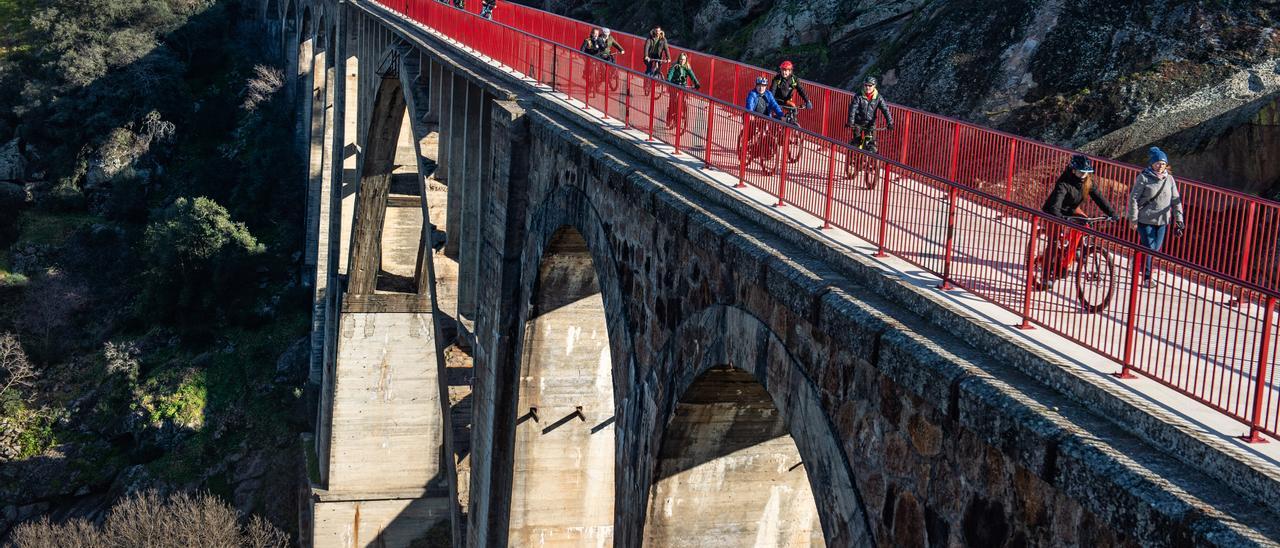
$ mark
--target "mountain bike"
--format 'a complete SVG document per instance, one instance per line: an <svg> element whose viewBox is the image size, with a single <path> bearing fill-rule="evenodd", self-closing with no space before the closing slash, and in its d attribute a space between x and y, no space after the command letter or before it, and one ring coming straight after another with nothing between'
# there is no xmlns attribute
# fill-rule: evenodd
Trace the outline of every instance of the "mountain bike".
<svg viewBox="0 0 1280 548"><path fill-rule="evenodd" d="M763 172L767 175L771 175L776 172L778 168L780 135L782 130L781 126L770 123L764 119L750 121L749 129L752 133L746 137L745 148L742 152L746 157L746 163L749 168L753 162L757 162ZM743 135L744 129L739 131L737 143L743 144Z"/></svg>
<svg viewBox="0 0 1280 548"><path fill-rule="evenodd" d="M874 189L876 182L875 174L870 172L871 166L875 163L873 159L864 154L860 154L854 151L859 150L874 154L878 153L875 141L875 132L883 131L885 127L876 127L870 132L863 131L859 132L855 130L854 138L850 143L850 147L845 149L844 172L845 177L851 181L863 175L863 189Z"/></svg>
<svg viewBox="0 0 1280 548"><path fill-rule="evenodd" d="M787 157L789 163L794 163L799 160L803 151L804 145L802 137L798 131L791 131L788 139L787 146ZM797 119L798 111L806 107L800 106L780 105L784 113L782 121L798 129L800 127Z"/></svg>
<svg viewBox="0 0 1280 548"><path fill-rule="evenodd" d="M650 70L648 63L653 61L646 61L646 66L645 75L653 79L646 79L644 85L644 92L645 96L656 93L656 98L660 99L664 92L663 86L657 84L658 81L663 81L663 65L670 63L670 59L653 60L657 63L657 69Z"/></svg>
<svg viewBox="0 0 1280 548"><path fill-rule="evenodd" d="M675 88L668 104L668 110L665 123L667 129L677 135L682 136L687 132L687 104L685 90L678 86L672 84ZM658 86L660 89L666 86Z"/></svg>
<svg viewBox="0 0 1280 548"><path fill-rule="evenodd" d="M1078 300L1086 313L1096 313L1106 309L1110 304L1118 284L1114 258L1108 250L1102 246L1094 235L1067 227L1052 225L1039 229L1032 241L1037 251L1032 268L1032 287L1037 291L1044 291L1052 288L1053 282L1067 277L1069 271L1074 265L1074 284ZM1111 220L1105 217L1072 217L1068 221L1089 227ZM1056 236L1056 241L1050 242L1050 234Z"/></svg>

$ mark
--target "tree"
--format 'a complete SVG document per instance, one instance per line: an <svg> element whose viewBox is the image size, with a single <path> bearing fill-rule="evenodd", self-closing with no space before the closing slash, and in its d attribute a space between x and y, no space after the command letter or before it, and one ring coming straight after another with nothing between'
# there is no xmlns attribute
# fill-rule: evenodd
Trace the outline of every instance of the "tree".
<svg viewBox="0 0 1280 548"><path fill-rule="evenodd" d="M18 392L24 389L30 389L37 377L37 373L27 357L17 337L10 333L2 333L0 337L0 396L12 391Z"/></svg>
<svg viewBox="0 0 1280 548"><path fill-rule="evenodd" d="M179 198L157 215L157 219L148 226L145 233L145 254L148 266L146 291L150 298L143 300L153 307L149 311L171 316L179 310L184 313L175 320L187 327L197 327L239 308L238 304L253 293L244 289L252 280L252 258L263 253L265 247L255 239L244 224L232 220L227 210L211 199L199 197L193 199Z"/></svg>

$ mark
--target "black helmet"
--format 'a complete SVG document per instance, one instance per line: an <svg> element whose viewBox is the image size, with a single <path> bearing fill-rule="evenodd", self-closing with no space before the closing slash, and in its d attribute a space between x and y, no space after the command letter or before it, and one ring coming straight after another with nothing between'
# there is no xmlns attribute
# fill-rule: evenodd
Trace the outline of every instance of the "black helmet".
<svg viewBox="0 0 1280 548"><path fill-rule="evenodd" d="M874 86L878 85L876 78L869 76L864 80L863 85L867 85L868 84Z"/></svg>
<svg viewBox="0 0 1280 548"><path fill-rule="evenodd" d="M1078 154L1072 157L1070 163L1070 169L1084 173L1091 173L1095 171L1091 161L1087 156Z"/></svg>

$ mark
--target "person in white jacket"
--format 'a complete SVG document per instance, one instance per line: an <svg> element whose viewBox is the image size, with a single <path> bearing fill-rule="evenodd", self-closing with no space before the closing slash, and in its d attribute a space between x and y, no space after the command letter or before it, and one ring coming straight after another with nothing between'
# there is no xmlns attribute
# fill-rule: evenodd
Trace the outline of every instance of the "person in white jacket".
<svg viewBox="0 0 1280 548"><path fill-rule="evenodd" d="M1138 234L1141 245L1158 252L1163 245L1171 223L1179 237L1185 229L1185 221L1181 198L1169 164L1167 155L1157 147L1150 147L1148 167L1139 173L1131 189L1126 209L1126 217ZM1149 289L1152 285L1152 257L1148 255L1144 259L1141 273L1143 277L1142 286Z"/></svg>

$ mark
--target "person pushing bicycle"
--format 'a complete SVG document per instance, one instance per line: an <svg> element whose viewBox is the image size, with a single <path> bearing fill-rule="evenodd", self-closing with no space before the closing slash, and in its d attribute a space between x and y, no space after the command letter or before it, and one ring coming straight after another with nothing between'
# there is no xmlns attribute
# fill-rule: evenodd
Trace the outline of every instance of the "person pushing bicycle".
<svg viewBox="0 0 1280 548"><path fill-rule="evenodd" d="M878 114L883 114L886 122L886 130L893 131L893 120L891 112L887 107L886 102L877 90L877 80L873 77L868 77L864 80L862 92L854 95L849 107L847 120L845 126L854 130L850 144L857 148L873 153L878 153L875 135L876 131L875 127Z"/></svg>
<svg viewBox="0 0 1280 548"><path fill-rule="evenodd" d="M1041 209L1045 213L1061 219L1068 220L1087 217L1082 207L1087 196L1102 210L1108 220L1114 221L1119 219L1115 210L1095 185L1092 175L1094 168L1090 159L1083 155L1075 155L1056 181L1053 188ZM1081 235L1078 231L1070 230L1064 250L1059 245L1062 235L1062 226L1055 223L1048 223L1047 230L1048 235L1043 277L1044 285L1043 289L1051 289L1055 278L1061 277L1065 272L1062 252L1069 252L1079 240Z"/></svg>

